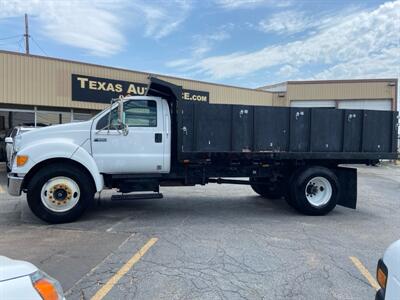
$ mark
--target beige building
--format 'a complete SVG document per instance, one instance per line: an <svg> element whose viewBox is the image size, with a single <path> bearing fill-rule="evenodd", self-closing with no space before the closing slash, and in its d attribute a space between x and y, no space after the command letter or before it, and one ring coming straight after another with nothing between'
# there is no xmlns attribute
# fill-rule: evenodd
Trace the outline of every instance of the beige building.
<svg viewBox="0 0 400 300"><path fill-rule="evenodd" d="M263 86L258 89L273 93L273 105L280 106L307 107L323 107L345 109L361 109L384 110L397 110L397 91L398 79L358 79L356 80L336 80L314 81L289 81L272 85Z"/></svg>
<svg viewBox="0 0 400 300"><path fill-rule="evenodd" d="M309 106L368 109L396 110L397 79L322 81L290 81L255 89L243 88L129 70L85 63L5 51L0 51L0 137L4 138L10 128L20 125L43 125L56 124L89 119L92 115L107 106L111 99L123 95L144 95L150 74L183 87L182 100L205 101L211 103L247 104L284 106Z"/></svg>

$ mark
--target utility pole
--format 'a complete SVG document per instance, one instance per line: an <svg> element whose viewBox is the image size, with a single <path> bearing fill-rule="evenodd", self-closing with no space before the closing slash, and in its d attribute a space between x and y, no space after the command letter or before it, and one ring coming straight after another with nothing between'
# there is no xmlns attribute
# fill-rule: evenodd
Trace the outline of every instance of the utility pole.
<svg viewBox="0 0 400 300"><path fill-rule="evenodd" d="M30 35L29 37L28 24L28 16L25 12L25 32L24 36L25 38L25 42L26 54L30 55L29 54L29 39Z"/></svg>

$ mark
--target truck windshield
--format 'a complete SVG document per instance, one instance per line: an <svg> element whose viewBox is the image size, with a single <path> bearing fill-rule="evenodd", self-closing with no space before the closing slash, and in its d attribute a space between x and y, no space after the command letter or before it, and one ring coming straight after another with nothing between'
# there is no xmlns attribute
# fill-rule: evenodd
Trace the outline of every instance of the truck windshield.
<svg viewBox="0 0 400 300"><path fill-rule="evenodd" d="M110 129L108 126L109 121L109 117L110 113L108 113L101 118L97 123L96 128L96 130L100 130L105 129L103 130L112 129L117 129L118 123L118 117L117 108L113 108L111 112L110 123Z"/></svg>
<svg viewBox="0 0 400 300"><path fill-rule="evenodd" d="M110 106L109 106L105 109L104 109L96 114L90 119L93 120L94 120L106 111L109 111L110 110Z"/></svg>

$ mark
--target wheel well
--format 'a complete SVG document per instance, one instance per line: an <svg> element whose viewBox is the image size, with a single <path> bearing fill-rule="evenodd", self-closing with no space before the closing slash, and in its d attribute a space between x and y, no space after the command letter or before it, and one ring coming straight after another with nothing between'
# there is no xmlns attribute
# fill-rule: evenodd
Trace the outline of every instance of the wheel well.
<svg viewBox="0 0 400 300"><path fill-rule="evenodd" d="M53 158L51 159L45 160L35 165L25 176L22 184L22 188L24 191L27 187L30 181L37 172L44 167L45 167L52 164L59 163L65 163L69 165L73 165L85 172L90 179L91 179L92 185L95 191L96 191L96 185L92 175L86 167L80 163L74 160L66 158Z"/></svg>

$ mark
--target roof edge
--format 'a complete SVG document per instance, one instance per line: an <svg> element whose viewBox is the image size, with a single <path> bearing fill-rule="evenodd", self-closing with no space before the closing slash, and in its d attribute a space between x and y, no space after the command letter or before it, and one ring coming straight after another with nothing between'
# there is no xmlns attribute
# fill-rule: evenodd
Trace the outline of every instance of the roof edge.
<svg viewBox="0 0 400 300"><path fill-rule="evenodd" d="M274 84L262 86L256 89L271 88L281 85L288 84L315 84L328 83L326 84L333 83L351 83L372 82L389 82L389 81L398 83L399 79L397 78L378 78L374 79L370 78L365 78L367 79L347 79L325 80L307 80L291 81L287 81L281 82Z"/></svg>
<svg viewBox="0 0 400 300"><path fill-rule="evenodd" d="M265 85L260 87L258 87L255 89L260 89L273 88L278 86L285 85L289 82L285 81L283 82L281 82L269 85Z"/></svg>
<svg viewBox="0 0 400 300"><path fill-rule="evenodd" d="M353 83L372 82L384 82L393 81L398 82L398 78L378 78L374 79L370 78L365 78L367 79L346 79L326 80L314 80L294 81L287 81L287 84L308 84L335 83Z"/></svg>
<svg viewBox="0 0 400 300"><path fill-rule="evenodd" d="M96 67L106 68L114 70L128 72L132 72L155 77L160 76L173 79L180 80L195 82L211 85L224 87L240 89L250 91L262 92L268 94L271 92L255 89L257 88L252 88L240 87L231 85L208 82L200 80L196 80L192 79L167 75L156 73L140 71L103 65L65 59L46 56L37 55L33 54L28 54L17 52L4 50L0 50L0 53L15 55L26 57L30 57L49 60L54 61L59 61L69 63L74 63L79 64Z"/></svg>

